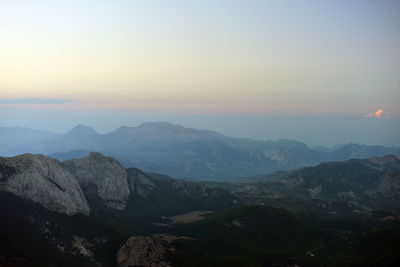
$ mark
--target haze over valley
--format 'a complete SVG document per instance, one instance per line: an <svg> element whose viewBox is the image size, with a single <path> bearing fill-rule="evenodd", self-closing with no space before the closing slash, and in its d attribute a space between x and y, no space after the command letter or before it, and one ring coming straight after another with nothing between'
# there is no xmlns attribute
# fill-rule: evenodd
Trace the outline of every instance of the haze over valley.
<svg viewBox="0 0 400 267"><path fill-rule="evenodd" d="M137 167L149 172L163 173L174 177L198 180L229 181L236 181L257 175L268 174L280 170L289 170L301 167L314 165L326 161L340 161L355 158L365 158L381 156L391 154L400 156L400 147L371 146L359 144L341 144L331 148L311 148L303 143L293 140L261 141L228 137L213 131L188 128L166 122L148 122L135 127L122 126L106 134L99 134L88 126L79 125L63 134L58 134L21 128L0 128L0 137L4 142L1 153L10 156L26 153L43 154L62 160L81 157L93 151L116 157L125 167Z"/></svg>
<svg viewBox="0 0 400 267"><path fill-rule="evenodd" d="M400 2L395 0L297 0L190 0L105 1L1 0L0 5L0 267L221 267L277 267L400 266Z"/></svg>

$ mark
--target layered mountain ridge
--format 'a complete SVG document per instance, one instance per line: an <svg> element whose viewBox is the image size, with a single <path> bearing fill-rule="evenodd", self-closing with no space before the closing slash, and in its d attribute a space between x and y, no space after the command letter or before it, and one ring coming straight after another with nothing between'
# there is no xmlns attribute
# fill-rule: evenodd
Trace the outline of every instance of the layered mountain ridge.
<svg viewBox="0 0 400 267"><path fill-rule="evenodd" d="M88 214L90 209L86 199L76 178L56 160L42 155L23 154L12 158L0 158L0 191L4 191L11 192L21 197L40 204L44 207L52 211L63 212L68 214L83 213Z"/></svg>
<svg viewBox="0 0 400 267"><path fill-rule="evenodd" d="M125 168L115 159L93 151L84 157L61 162L43 155L25 154L13 157L0 158L0 211L3 216L0 222L0 265L16 266L125 266L147 264L154 267L161 263L171 266L221 266L221 264L263 266L267 264L278 266L334 266L333 261L340 265L364 266L370 262L385 263L389 266L396 266L400 249L400 235L392 229L397 229L400 216L400 161L395 155L326 163L278 174L274 180L243 184L215 185L178 180L161 174L145 173L135 168Z"/></svg>
<svg viewBox="0 0 400 267"><path fill-rule="evenodd" d="M69 160L62 162L40 154L25 154L13 157L0 157L0 191L9 192L40 205L46 209L70 215L78 213L89 214L93 207L100 206L108 209L125 211L132 198L146 198L151 192L169 191L181 196L194 199L207 198L213 195L218 196L219 190L208 188L204 185L192 182L176 180L168 177L158 178L153 178L136 168L125 169L118 161L113 158L105 156L97 152L93 152L81 158Z"/></svg>
<svg viewBox="0 0 400 267"><path fill-rule="evenodd" d="M280 170L290 170L302 167L316 165L325 161L340 161L355 158L364 158L375 157L392 154L400 157L400 147L373 146L354 144L342 145L333 151L325 152L314 150L303 143L291 140L265 141L228 137L213 131L188 128L166 122L148 122L135 127L124 126L105 134L99 134L89 127L80 125L61 135L53 135L38 139L33 138L29 141L25 139L4 149L2 155L11 156L23 153L42 153L61 160L77 158L94 151L116 158L125 167L137 167L145 171L163 173L175 177L199 180L222 181L236 180L250 176L270 173Z"/></svg>
<svg viewBox="0 0 400 267"><path fill-rule="evenodd" d="M276 174L257 177L257 181L239 184L230 191L236 194L252 202L261 203L267 199L305 201L318 200L335 205L339 204L351 210L361 210L368 212L375 210L385 210L397 213L400 213L400 161L395 155L388 155L381 157L375 157L367 159L353 159L345 161L335 162L327 162L311 167L306 167L287 172L280 172Z"/></svg>

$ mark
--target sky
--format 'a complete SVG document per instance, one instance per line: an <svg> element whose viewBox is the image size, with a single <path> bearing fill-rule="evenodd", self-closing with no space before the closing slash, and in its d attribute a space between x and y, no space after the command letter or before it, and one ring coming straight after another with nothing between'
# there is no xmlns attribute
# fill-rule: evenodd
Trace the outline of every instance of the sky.
<svg viewBox="0 0 400 267"><path fill-rule="evenodd" d="M145 1L102 1L0 0L0 126L21 126L58 132L63 132L77 124L86 124L101 132L107 132L121 125L133 126L149 120L165 120L191 127L213 129L229 135L262 139L296 139L314 145L332 145L345 142L376 144L400 144L400 2L395 0L370 1L366 0L333 0L263 1L259 0Z"/></svg>

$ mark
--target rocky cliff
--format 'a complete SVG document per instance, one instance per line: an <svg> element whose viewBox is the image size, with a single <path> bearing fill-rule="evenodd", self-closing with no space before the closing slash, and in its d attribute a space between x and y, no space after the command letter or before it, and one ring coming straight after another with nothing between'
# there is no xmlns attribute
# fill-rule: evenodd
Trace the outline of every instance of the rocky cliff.
<svg viewBox="0 0 400 267"><path fill-rule="evenodd" d="M127 171L130 194L135 194L144 197L146 197L149 193L150 192L154 190L156 186L151 179L151 178L144 173L138 169L134 168L129 168L125 170Z"/></svg>
<svg viewBox="0 0 400 267"><path fill-rule="evenodd" d="M52 211L60 212L69 214L82 213L88 214L90 210L88 203L75 177L56 160L42 155L23 154L15 157L10 157L0 158L0 191L5 191L13 193L25 199L35 202Z"/></svg>
<svg viewBox="0 0 400 267"><path fill-rule="evenodd" d="M145 267L164 267L173 266L167 260L164 255L167 249L163 241L159 239L146 236L133 236L118 250L117 257L118 267L142 266Z"/></svg>
<svg viewBox="0 0 400 267"><path fill-rule="evenodd" d="M128 181L128 176L126 170L115 159L108 157L96 152L93 152L82 158L69 160L62 163L77 179L83 190L89 199L100 199L106 207L122 210L126 208L127 201L130 193Z"/></svg>

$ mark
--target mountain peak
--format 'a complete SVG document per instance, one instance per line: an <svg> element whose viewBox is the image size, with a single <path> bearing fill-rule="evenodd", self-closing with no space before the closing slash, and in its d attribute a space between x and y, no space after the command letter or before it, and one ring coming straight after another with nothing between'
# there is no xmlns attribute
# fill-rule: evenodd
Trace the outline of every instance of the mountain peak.
<svg viewBox="0 0 400 267"><path fill-rule="evenodd" d="M93 162L106 163L106 162L111 163L115 163L120 166L120 164L117 160L112 157L107 156L99 152L90 152L85 156L80 159L85 159Z"/></svg>
<svg viewBox="0 0 400 267"><path fill-rule="evenodd" d="M77 135L81 136L86 135L84 136L93 135L98 135L98 133L93 129L91 127L80 124L79 124L66 133L64 134L71 135Z"/></svg>
<svg viewBox="0 0 400 267"><path fill-rule="evenodd" d="M121 126L110 132L111 133L121 133L129 131L135 127L131 127L124 125Z"/></svg>
<svg viewBox="0 0 400 267"><path fill-rule="evenodd" d="M147 122L143 123L136 127L141 128L156 128L173 127L182 127L182 126L165 121L154 121L150 122Z"/></svg>
<svg viewBox="0 0 400 267"><path fill-rule="evenodd" d="M106 159L107 157L101 153L99 152L90 152L90 153L85 156L85 157L95 159Z"/></svg>
<svg viewBox="0 0 400 267"><path fill-rule="evenodd" d="M129 188L126 171L120 164L118 161L110 157L105 156L98 152L92 152L82 158L67 160L62 163L64 167L68 169L77 179L81 186L84 192L90 192L90 194L97 197L102 200L107 207L121 210L125 209L129 193Z"/></svg>
<svg viewBox="0 0 400 267"><path fill-rule="evenodd" d="M171 130L175 131L178 129L182 130L183 129L188 129L184 127L164 121L155 121L153 122L146 122L139 125L135 127L131 127L123 125L111 132L110 134L114 134L125 135L135 134L137 131L154 132L158 132L164 130L171 131Z"/></svg>

